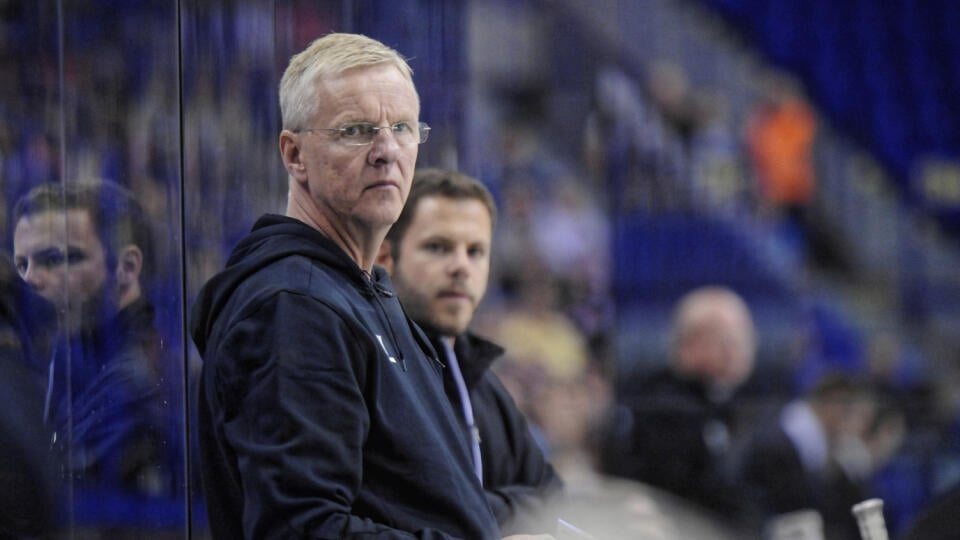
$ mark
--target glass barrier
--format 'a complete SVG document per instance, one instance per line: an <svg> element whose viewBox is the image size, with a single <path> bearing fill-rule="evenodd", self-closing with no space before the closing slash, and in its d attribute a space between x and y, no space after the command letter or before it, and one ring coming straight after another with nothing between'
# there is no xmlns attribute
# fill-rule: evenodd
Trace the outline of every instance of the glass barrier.
<svg viewBox="0 0 960 540"><path fill-rule="evenodd" d="M4 236L18 272L38 295L20 315L52 309L53 332L42 353L30 352L43 408L34 422L43 427L46 444L33 457L51 449L52 489L37 505L48 510L40 525L72 537L158 538L185 532L187 515L185 373L184 369L181 142L179 92L180 69L176 2L47 2L6 4L3 12L4 36L4 83Z"/></svg>
<svg viewBox="0 0 960 540"><path fill-rule="evenodd" d="M41 479L34 490L20 491L21 506L33 506L22 527L40 527L71 538L127 538L204 537L206 520L196 463L191 402L201 362L187 335L186 315L198 289L223 266L232 246L263 212L283 213L286 202L286 180L276 143L280 127L276 86L288 59L318 36L336 30L366 32L389 43L411 58L423 99L424 116L441 136L421 155L435 163L457 161L462 91L449 91L448 82L462 82L465 69L458 46L440 47L446 33L462 25L462 6L427 2L413 10L391 2L149 1L71 2L47 1L6 4L0 12L2 31L0 154L2 161L0 234L5 260L1 273L8 326L18 346L2 349L17 362L8 370L11 383L25 378L22 419L31 419L9 446L19 448L17 466Z"/></svg>
<svg viewBox="0 0 960 540"><path fill-rule="evenodd" d="M488 182L498 198L510 197L504 178L542 194L553 190L546 178L556 169L538 169L539 156L523 153L550 135L575 138L574 130L540 128L540 121L564 126L542 115L544 85L549 75L548 35L536 22L540 14L527 2L348 0L336 2L249 0L119 0L80 2L43 0L0 5L0 198L0 241L7 260L0 270L3 303L0 351L11 358L4 382L12 386L9 412L20 420L1 427L16 469L25 478L0 505L20 513L26 532L38 527L67 538L204 538L208 533L198 470L194 402L201 361L188 335L190 307L202 285L224 266L232 248L262 213L286 211L287 180L278 149L280 122L276 87L290 57L316 38L331 31L362 32L392 46L409 59L421 100L421 119L432 126L430 142L420 148L418 165L459 167ZM504 271L491 286L494 307L519 277ZM503 35L502 28L519 16L523 22L511 36ZM519 219L518 204L509 207L505 220ZM504 250L524 248L504 237ZM528 80L513 80L522 72L533 73ZM567 93L590 85L586 78Z"/></svg>

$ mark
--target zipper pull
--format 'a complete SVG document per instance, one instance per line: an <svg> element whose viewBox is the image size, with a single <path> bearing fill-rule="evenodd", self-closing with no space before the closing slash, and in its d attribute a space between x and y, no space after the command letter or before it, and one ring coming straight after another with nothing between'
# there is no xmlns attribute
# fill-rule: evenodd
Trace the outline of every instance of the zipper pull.
<svg viewBox="0 0 960 540"><path fill-rule="evenodd" d="M389 290L384 287L379 283L373 280L372 275L365 270L361 269L361 272L367 285L374 291L381 296L388 298L391 298L395 296L395 293Z"/></svg>

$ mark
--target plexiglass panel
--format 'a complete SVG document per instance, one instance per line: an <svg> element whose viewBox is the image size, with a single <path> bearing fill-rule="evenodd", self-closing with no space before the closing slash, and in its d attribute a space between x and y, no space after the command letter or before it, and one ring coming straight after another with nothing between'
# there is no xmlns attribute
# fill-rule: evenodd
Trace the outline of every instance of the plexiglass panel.
<svg viewBox="0 0 960 540"><path fill-rule="evenodd" d="M432 126L430 141L421 147L417 165L458 168L488 183L502 205L504 220L495 258L517 264L498 269L490 286L494 314L508 313L520 279L543 267L524 235L528 197L560 198L552 164L567 161L526 151L551 139L566 145L566 157L575 162L584 104L571 98L559 104L565 115L560 121L544 113L544 92L552 84L546 19L526 2L478 3L444 0L355 0L333 1L175 0L71 2L45 0L6 4L1 11L0 86L1 228L3 248L14 264L4 278L4 301L21 307L19 324L31 324L30 345L16 351L35 390L24 398L35 441L20 436L39 457L54 451L52 461L25 462L23 469L48 473L50 490L37 489L37 520L67 538L201 538L207 536L207 520L197 466L193 401L201 362L188 335L189 310L200 287L223 267L234 245L262 213L286 211L287 179L277 146L280 127L277 86L290 57L321 35L334 31L364 33L394 47L409 60L421 100L421 119ZM588 94L590 79L578 74L557 95ZM12 292L17 270L36 293Z"/></svg>
<svg viewBox="0 0 960 540"><path fill-rule="evenodd" d="M423 102L423 119L433 124L436 143L422 150L421 161L457 163L465 69L459 42L448 37L462 32L464 10L458 2L309 2L231 1L69 2L51 1L7 4L2 11L3 37L0 145L3 159L0 222L4 252L14 264L4 274L4 301L21 308L14 325L31 324L30 342L15 350L32 388L25 400L36 436L25 455L46 456L52 448L54 460L23 463L50 476L50 485L38 481L35 524L65 536L126 538L203 536L206 528L202 494L193 462L192 417L189 402L199 361L184 331L188 310L197 289L224 264L231 248L262 212L284 212L287 182L277 148L279 125L276 85L289 57L320 35L332 31L360 31L389 43L411 59ZM14 270L26 281L18 285Z"/></svg>
<svg viewBox="0 0 960 540"><path fill-rule="evenodd" d="M33 421L44 428L46 446L37 452L52 451L54 494L38 503L51 508L43 525L65 537L116 538L182 537L187 523L185 372L183 337L181 163L177 5L173 1L145 2L9 2L4 8L4 164L3 179L5 239L21 276L55 311L55 334L45 355L33 357L44 407ZM41 311L38 299L29 311Z"/></svg>
<svg viewBox="0 0 960 540"><path fill-rule="evenodd" d="M410 57L422 102L422 118L433 126L437 143L421 147L421 159L456 161L462 92L461 80L466 67L459 57L459 39L444 43L445 37L460 34L463 10L459 2L275 2L186 0L181 2L184 197L185 299L189 307L201 286L223 267L234 245L263 213L285 213L288 180L279 153L280 118L277 93L279 81L290 57L315 39L332 31L364 32L387 43ZM192 474L193 536L205 534L206 525L198 474ZM191 381L195 381L201 362L192 345L187 352Z"/></svg>

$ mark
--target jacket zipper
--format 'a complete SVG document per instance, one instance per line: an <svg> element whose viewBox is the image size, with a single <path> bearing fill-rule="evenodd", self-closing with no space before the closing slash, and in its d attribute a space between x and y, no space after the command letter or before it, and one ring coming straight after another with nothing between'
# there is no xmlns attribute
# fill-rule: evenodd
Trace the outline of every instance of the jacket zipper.
<svg viewBox="0 0 960 540"><path fill-rule="evenodd" d="M381 296L391 298L395 295L390 291L382 287L378 284L374 282L370 274L366 270L361 270L364 280L368 287L372 291L375 298L382 317L386 322L387 327L390 333L390 337L393 346L399 358L398 358L402 371L407 371L402 348L398 346L399 341L396 332L389 315L381 300Z"/></svg>

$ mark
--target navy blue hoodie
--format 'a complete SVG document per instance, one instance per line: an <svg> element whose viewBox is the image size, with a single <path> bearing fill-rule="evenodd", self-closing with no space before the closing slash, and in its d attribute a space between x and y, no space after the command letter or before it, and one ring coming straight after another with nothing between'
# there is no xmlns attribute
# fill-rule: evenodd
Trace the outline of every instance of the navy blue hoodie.
<svg viewBox="0 0 960 540"><path fill-rule="evenodd" d="M225 269L202 288L191 314L191 333L204 361L198 408L201 473L211 528L214 539L365 538L497 538L500 534L472 468L468 445L443 391L442 366L422 332L405 315L382 268L368 275L325 235L294 219L269 214L261 218L233 252Z"/></svg>

